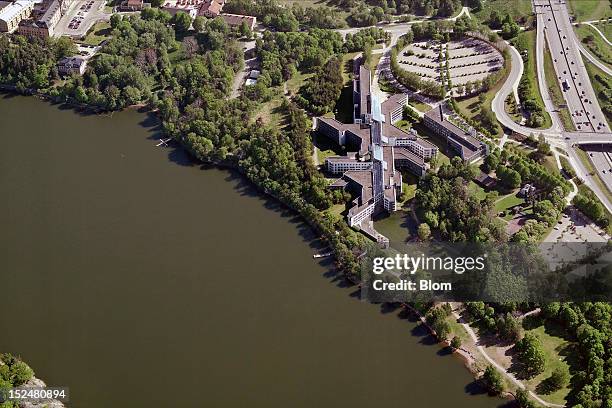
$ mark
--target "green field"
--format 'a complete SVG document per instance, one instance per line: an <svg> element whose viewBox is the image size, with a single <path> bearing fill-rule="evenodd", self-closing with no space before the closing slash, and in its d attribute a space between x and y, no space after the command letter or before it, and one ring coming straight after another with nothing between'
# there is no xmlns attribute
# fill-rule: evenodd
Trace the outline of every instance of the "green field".
<svg viewBox="0 0 612 408"><path fill-rule="evenodd" d="M612 22L603 22L601 23L597 23L596 26L606 37L609 41L612 41Z"/></svg>
<svg viewBox="0 0 612 408"><path fill-rule="evenodd" d="M84 44L97 46L103 41L109 38L112 30L110 25L107 21L103 21L95 24L88 32L83 42Z"/></svg>
<svg viewBox="0 0 612 408"><path fill-rule="evenodd" d="M507 210L515 206L525 203L525 200L522 198L517 196L516 193L511 193L502 198L495 202L494 210L497 213Z"/></svg>
<svg viewBox="0 0 612 408"><path fill-rule="evenodd" d="M479 12L472 14L475 16L481 21L486 21L493 10L497 11L500 15L504 16L509 13L515 21L527 21L532 14L531 2L527 0L488 0L482 2L483 6Z"/></svg>
<svg viewBox="0 0 612 408"><path fill-rule="evenodd" d="M571 355L572 345L566 339L557 336L565 330L552 324L547 324L546 327L543 325L525 331L534 333L539 337L542 343L546 361L544 372L530 379L524 381L527 388L535 392L548 402L556 404L565 404L565 400L570 390L568 387L567 387L549 394L545 389L545 383L543 383L552 373L557 368L562 368L569 369L568 361L571 362Z"/></svg>
<svg viewBox="0 0 612 408"><path fill-rule="evenodd" d="M548 87L551 98L556 107L566 104L562 91L558 82L552 59L548 47L545 48L544 55L544 66L545 80ZM559 108L559 116L564 128L568 131L574 131L575 129L569 110L566 108Z"/></svg>
<svg viewBox="0 0 612 408"><path fill-rule="evenodd" d="M606 65L612 67L612 48L608 45L597 31L588 25L581 25L575 28L575 32L585 47L595 56ZM589 36L593 37L591 41L584 41Z"/></svg>
<svg viewBox="0 0 612 408"><path fill-rule="evenodd" d="M602 19L612 17L612 8L610 5L609 1L603 0L568 0L569 12L575 16L578 22Z"/></svg>
<svg viewBox="0 0 612 408"><path fill-rule="evenodd" d="M604 105L611 103L603 100L602 94L607 88L603 83L595 78L595 75L599 75L602 79L603 78L607 79L608 84L612 84L612 79L609 78L609 76L593 64L585 64L591 83L592 84L598 100L602 109ZM612 127L612 118L610 115L606 115L608 125Z"/></svg>
<svg viewBox="0 0 612 408"><path fill-rule="evenodd" d="M531 30L520 33L517 37L515 44L516 47L519 51L526 50L528 58L523 74L523 78L527 78L533 91L533 95L538 103L543 109L544 123L541 128L546 129L550 128L552 125L552 121L550 115L546 112L545 107L538 83L537 78L536 55L535 47L536 43L536 30Z"/></svg>

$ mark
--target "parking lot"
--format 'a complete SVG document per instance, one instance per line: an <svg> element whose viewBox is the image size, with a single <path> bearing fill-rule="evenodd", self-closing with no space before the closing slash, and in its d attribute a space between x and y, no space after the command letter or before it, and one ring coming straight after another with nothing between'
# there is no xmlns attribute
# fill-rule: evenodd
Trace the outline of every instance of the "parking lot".
<svg viewBox="0 0 612 408"><path fill-rule="evenodd" d="M79 39L85 37L88 31L96 22L104 20L109 20L111 14L104 12L105 0L84 0L76 2L60 20L56 29L57 36L64 35Z"/></svg>
<svg viewBox="0 0 612 408"><path fill-rule="evenodd" d="M427 42L419 42L409 45L398 54L398 61L401 67L418 75L423 79L435 81L440 81L440 65L446 70L446 52L448 47L448 60L450 75L453 85L463 85L467 83L485 79L486 77L499 70L503 65L503 57L499 51L484 41L471 38L460 41L453 41L447 44L442 44L431 41ZM440 50L442 55L442 60L440 60Z"/></svg>

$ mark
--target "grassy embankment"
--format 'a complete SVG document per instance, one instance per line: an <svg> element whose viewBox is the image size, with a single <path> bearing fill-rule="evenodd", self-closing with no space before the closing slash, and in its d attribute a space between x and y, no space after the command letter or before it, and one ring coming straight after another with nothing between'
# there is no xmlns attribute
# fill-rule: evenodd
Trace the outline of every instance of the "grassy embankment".
<svg viewBox="0 0 612 408"><path fill-rule="evenodd" d="M604 64L612 68L612 48L608 45L597 31L590 26L584 24L574 28L575 32L582 43L590 52Z"/></svg>
<svg viewBox="0 0 612 408"><path fill-rule="evenodd" d="M578 22L597 20L612 17L612 8L609 1L601 0L568 0L569 12L575 16Z"/></svg>
<svg viewBox="0 0 612 408"><path fill-rule="evenodd" d="M605 73L593 64L585 64L589 77L591 83L594 89L596 96L601 108L605 107L603 106L612 104L612 101L606 99L604 95L604 90L609 92L612 88L612 79ZM609 126L612 127L612 114L606 114L606 118ZM598 80L596 77L597 74L602 80ZM605 114L606 110L604 108L604 114Z"/></svg>
<svg viewBox="0 0 612 408"><path fill-rule="evenodd" d="M603 22L595 24L595 25L604 35L608 40L608 41L612 41L612 21L610 22Z"/></svg>
<svg viewBox="0 0 612 408"><path fill-rule="evenodd" d="M487 21L492 11L497 11L502 16L504 16L509 13L513 19L517 21L527 20L532 14L531 2L523 0L515 0L511 1L507 0L490 0L482 2L483 6L481 11L472 14L481 21Z"/></svg>
<svg viewBox="0 0 612 408"><path fill-rule="evenodd" d="M562 91L558 82L551 55L547 46L544 51L544 69L546 85L548 86L550 95L553 103L558 109L558 114L564 128L569 131L574 131L575 128L571 118L571 114L567 108L559 108L559 106L566 104Z"/></svg>
<svg viewBox="0 0 612 408"><path fill-rule="evenodd" d="M85 38L82 42L84 44L97 46L103 41L110 38L112 30L110 25L111 24L105 21L95 23L92 27L88 32Z"/></svg>
<svg viewBox="0 0 612 408"><path fill-rule="evenodd" d="M560 368L568 370L572 361L573 352L572 354L573 344L564 338L564 329L552 323L541 324L536 327L529 327L529 323L525 322L527 327L525 332L531 332L537 335L540 339L542 344L545 357L545 368L542 373L529 379L524 380L526 387L539 395L548 402L561 405L566 403L566 398L570 391L569 385L551 393L546 386L547 380L555 369Z"/></svg>
<svg viewBox="0 0 612 408"><path fill-rule="evenodd" d="M528 56L528 60L525 65L522 80L526 77L531 87L533 96L536 101L543 109L544 123L540 128L546 129L552 127L552 121L549 113L545 110L545 106L543 100L538 83L537 77L536 56L536 30L531 30L520 33L514 42L515 47L519 50L519 52L525 51Z"/></svg>

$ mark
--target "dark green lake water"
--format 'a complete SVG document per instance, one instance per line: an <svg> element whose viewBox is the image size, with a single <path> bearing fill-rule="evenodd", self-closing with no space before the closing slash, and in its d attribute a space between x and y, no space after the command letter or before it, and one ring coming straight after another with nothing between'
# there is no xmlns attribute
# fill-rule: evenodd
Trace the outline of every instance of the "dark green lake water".
<svg viewBox="0 0 612 408"><path fill-rule="evenodd" d="M203 169L191 162L180 148L156 148L154 122L138 112L122 112L109 117L80 115L31 98L0 95L0 351L21 355L50 386L69 386L73 408L159 407L496 407L502 402L474 391L470 374L455 357L446 354L411 321L399 318L397 313L358 300L356 288L347 287L327 266L311 259L317 244L311 231L296 217L260 195L238 176L216 169Z"/></svg>

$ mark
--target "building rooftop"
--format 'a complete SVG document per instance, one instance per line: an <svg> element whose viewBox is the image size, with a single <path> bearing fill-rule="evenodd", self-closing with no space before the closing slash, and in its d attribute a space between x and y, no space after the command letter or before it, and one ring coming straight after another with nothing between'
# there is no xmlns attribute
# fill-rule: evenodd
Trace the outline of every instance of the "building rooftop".
<svg viewBox="0 0 612 408"><path fill-rule="evenodd" d="M470 157L477 153L478 150L483 143L450 121L444 118L441 107L438 109L433 109L426 113L425 116L433 120L451 132L453 140L462 145L462 149L464 158Z"/></svg>
<svg viewBox="0 0 612 408"><path fill-rule="evenodd" d="M8 4L0 9L0 19L7 21L12 20L16 16L22 12L26 8L35 6L33 2L28 0L18 0Z"/></svg>
<svg viewBox="0 0 612 408"><path fill-rule="evenodd" d="M425 160L419 156L415 154L409 150L403 147L395 147L394 150L394 156L398 159L404 159L423 165L425 162Z"/></svg>
<svg viewBox="0 0 612 408"><path fill-rule="evenodd" d="M370 70L363 65L360 65L359 70L359 84L360 106L360 117L370 113L371 110L369 106L370 98L370 90L371 92L370 83L371 75Z"/></svg>
<svg viewBox="0 0 612 408"><path fill-rule="evenodd" d="M390 97L384 102L381 105L382 114L384 115L386 122L390 124L391 122L390 114L396 110L405 106L407 102L407 94L395 94Z"/></svg>

